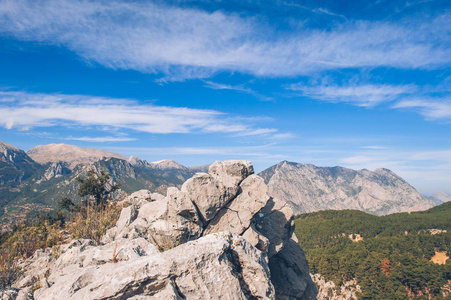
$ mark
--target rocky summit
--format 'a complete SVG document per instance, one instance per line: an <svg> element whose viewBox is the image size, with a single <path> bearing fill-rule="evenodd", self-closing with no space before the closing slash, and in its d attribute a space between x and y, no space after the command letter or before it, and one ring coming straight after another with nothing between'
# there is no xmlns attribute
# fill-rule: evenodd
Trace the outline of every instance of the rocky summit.
<svg viewBox="0 0 451 300"><path fill-rule="evenodd" d="M354 209L377 215L383 215L393 213L425 210L435 205L433 201L422 195L403 179L388 169L380 168L372 172L366 169L354 170L342 167L319 167L309 164L301 164L284 161L260 173L268 185L269 195L287 202L296 214L332 209L338 210L347 209Z"/></svg>
<svg viewBox="0 0 451 300"><path fill-rule="evenodd" d="M21 264L26 271L11 290L3 293L12 299L28 299L32 290L34 299L285 299L316 299L316 289L310 277L306 259L293 234L294 230L293 212L286 203L268 196L267 187L262 178L253 174L252 164L245 161L225 161L212 164L207 173L198 173L182 185L181 189L170 187L165 196L144 190L133 193L123 201L124 207L115 226L107 231L99 243L89 240L74 240L60 247L57 253L51 249L40 250Z"/></svg>
<svg viewBox="0 0 451 300"><path fill-rule="evenodd" d="M97 161L103 157L112 157L120 159L127 160L127 158L117 153L111 152L109 151L91 148L82 148L77 146L64 144L51 144L47 145L39 145L27 151L27 154L35 161L42 164L60 162L66 162L72 170L74 168L79 164L93 163L93 162Z"/></svg>

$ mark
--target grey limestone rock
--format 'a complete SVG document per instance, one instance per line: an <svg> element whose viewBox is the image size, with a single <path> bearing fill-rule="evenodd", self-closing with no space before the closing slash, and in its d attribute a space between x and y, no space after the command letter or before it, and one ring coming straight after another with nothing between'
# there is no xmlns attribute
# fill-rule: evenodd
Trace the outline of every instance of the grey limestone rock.
<svg viewBox="0 0 451 300"><path fill-rule="evenodd" d="M256 175L250 175L239 184L240 191L236 198L224 207L218 214L209 224L204 233L209 233L223 231L229 231L236 234L242 234L250 225L253 216L259 212L266 204L269 199L267 192L267 188L262 178Z"/></svg>
<svg viewBox="0 0 451 300"><path fill-rule="evenodd" d="M238 191L238 185L233 185L227 186L222 181L215 179L212 175L205 173L198 173L186 181L182 186L182 190L188 194L199 210L203 220L208 221L212 219L224 205L228 203L231 199L235 197Z"/></svg>
<svg viewBox="0 0 451 300"><path fill-rule="evenodd" d="M131 257L127 260L118 262L108 261L80 265L77 261L70 260L62 262L68 258L62 255L58 260L48 279L50 286L37 290L34 295L35 299L148 299L153 296L159 299L274 299L274 289L269 278L269 269L261 253L241 237L226 233L219 233L209 235L164 252L145 253L139 256ZM79 253L85 253L83 256L93 258L103 250L93 246L89 246ZM111 248L110 244L103 246ZM107 258L110 253L104 253Z"/></svg>
<svg viewBox="0 0 451 300"><path fill-rule="evenodd" d="M214 178L219 179L224 182L228 186L235 186L239 184L246 178L254 173L253 166L249 161L237 160L229 160L227 161L217 161L211 165L210 165L208 173L212 175Z"/></svg>

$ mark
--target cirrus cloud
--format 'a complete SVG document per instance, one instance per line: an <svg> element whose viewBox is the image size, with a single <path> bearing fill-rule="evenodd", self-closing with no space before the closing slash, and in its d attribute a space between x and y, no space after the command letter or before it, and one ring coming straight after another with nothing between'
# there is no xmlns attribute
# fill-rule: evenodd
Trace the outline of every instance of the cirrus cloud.
<svg viewBox="0 0 451 300"><path fill-rule="evenodd" d="M108 127L159 134L180 133L224 133L244 135L258 135L277 132L275 128L260 128L246 122L253 120L239 117L234 118L226 114L213 110L199 109L141 104L134 100L80 95L71 95L32 93L17 91L0 91L0 119L6 129L19 128L67 126L78 126L87 127L91 126ZM86 137L78 139L88 141ZM1 99L8 99L8 101L1 101Z"/></svg>
<svg viewBox="0 0 451 300"><path fill-rule="evenodd" d="M0 7L0 34L24 40L66 47L86 59L114 69L132 69L144 72L164 74L167 79L181 80L191 78L208 77L219 71L241 72L259 76L295 76L323 70L370 67L421 68L435 68L449 65L451 61L449 35L451 31L450 14L446 11L436 17L422 20L412 19L401 22L347 21L330 30L304 28L280 32L253 17L246 17L222 11L209 12L198 9L177 7L151 2L56 0L31 1L27 0L2 0Z"/></svg>

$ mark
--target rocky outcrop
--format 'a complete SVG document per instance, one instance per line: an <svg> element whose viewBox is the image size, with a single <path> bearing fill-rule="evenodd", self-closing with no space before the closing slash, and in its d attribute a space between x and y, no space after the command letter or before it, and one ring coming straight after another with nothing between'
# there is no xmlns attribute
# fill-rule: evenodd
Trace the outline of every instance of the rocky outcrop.
<svg viewBox="0 0 451 300"><path fill-rule="evenodd" d="M308 265L304 255L293 236L294 226L293 213L285 203L269 197L263 179L254 174L250 163L242 161L215 162L206 173L198 174L184 184L180 190L174 187L169 188L165 196L143 191L136 192L123 201L129 205L124 208L116 225L103 236L101 244L97 245L89 240L74 241L61 247L59 259L54 259L50 250L38 252L23 265L27 270L14 287L23 290L39 281L41 288L34 293L35 299L148 299L240 299L316 299L316 290L308 272Z"/></svg>
<svg viewBox="0 0 451 300"><path fill-rule="evenodd" d="M382 215L399 212L408 212L425 210L434 206L433 202L420 194L408 183L391 171L383 168L377 169L373 172L364 169L358 171L341 167L318 167L308 164L300 164L284 161L258 174L263 177L268 186L269 195L287 202L296 214L332 209L338 210L343 209L355 209L378 215Z"/></svg>
<svg viewBox="0 0 451 300"><path fill-rule="evenodd" d="M66 175L71 173L70 169L67 167L67 163L63 162L53 162L55 163L50 163L47 167L43 176L40 180L42 181L49 180L53 178L62 177L60 176Z"/></svg>
<svg viewBox="0 0 451 300"><path fill-rule="evenodd" d="M269 279L269 270L261 253L242 238L228 233L221 233L207 236L164 252L159 252L156 247L144 239L123 240L97 247L89 245L86 241L71 244L54 264L54 268L41 289L37 290L34 295L35 299L148 299L208 299L271 299L274 295L274 289Z"/></svg>
<svg viewBox="0 0 451 300"><path fill-rule="evenodd" d="M319 288L317 298L319 300L351 300L358 299L357 294L362 292L360 287L357 283L356 280L352 280L343 282L341 286L337 286L333 281L326 281L324 277L320 274L315 274L311 276L313 280L318 287Z"/></svg>

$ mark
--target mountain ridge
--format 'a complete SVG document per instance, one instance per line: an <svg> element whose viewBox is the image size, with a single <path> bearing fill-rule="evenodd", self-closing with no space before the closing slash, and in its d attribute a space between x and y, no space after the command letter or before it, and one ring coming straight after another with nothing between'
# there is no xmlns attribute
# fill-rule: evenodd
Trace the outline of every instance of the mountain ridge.
<svg viewBox="0 0 451 300"><path fill-rule="evenodd" d="M72 169L78 164L83 163L88 163L96 161L103 157L113 157L125 160L129 159L128 158L120 154L110 151L93 148L84 148L73 145L65 144L50 144L46 145L39 145L31 149L26 152L33 160L41 164L45 164L51 162L61 162L59 161L67 162Z"/></svg>
<svg viewBox="0 0 451 300"><path fill-rule="evenodd" d="M447 202L451 201L451 195L449 195L443 192L438 192L436 193L430 197L429 198L435 202L437 206L438 205Z"/></svg>
<svg viewBox="0 0 451 300"><path fill-rule="evenodd" d="M296 213L303 213L329 209L355 209L378 215L382 215L396 212L424 210L434 206L433 201L420 194L402 178L387 168L379 168L373 171L365 169L354 170L339 166L331 167L320 167L310 164L302 164L293 162L283 161L259 173L268 185L270 196L282 199L287 202Z"/></svg>
<svg viewBox="0 0 451 300"><path fill-rule="evenodd" d="M0 186L9 183L19 183L28 178L41 169L41 166L33 160L22 150L16 147L0 141Z"/></svg>

